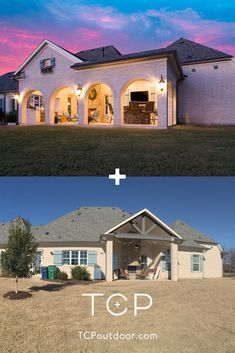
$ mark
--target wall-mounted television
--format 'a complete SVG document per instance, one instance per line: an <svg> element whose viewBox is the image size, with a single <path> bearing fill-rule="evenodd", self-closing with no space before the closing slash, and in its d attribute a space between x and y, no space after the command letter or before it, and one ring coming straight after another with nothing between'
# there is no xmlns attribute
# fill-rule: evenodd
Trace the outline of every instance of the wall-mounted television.
<svg viewBox="0 0 235 353"><path fill-rule="evenodd" d="M149 92L147 91L134 91L136 92L131 92L131 101L146 102L149 100Z"/></svg>

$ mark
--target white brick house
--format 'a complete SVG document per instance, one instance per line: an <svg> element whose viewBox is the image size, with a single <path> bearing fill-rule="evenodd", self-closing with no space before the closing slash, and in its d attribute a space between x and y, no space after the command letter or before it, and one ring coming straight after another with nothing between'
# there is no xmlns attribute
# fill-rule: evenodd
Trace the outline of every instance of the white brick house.
<svg viewBox="0 0 235 353"><path fill-rule="evenodd" d="M234 110L235 106L235 62L232 56L182 38L166 48L125 55L121 55L117 49L111 46L84 51L74 54L47 40L43 41L39 46L14 74L19 83L19 124L72 124L82 126L103 126L160 128L164 129L177 123L208 124L219 124L226 125L235 124Z"/></svg>

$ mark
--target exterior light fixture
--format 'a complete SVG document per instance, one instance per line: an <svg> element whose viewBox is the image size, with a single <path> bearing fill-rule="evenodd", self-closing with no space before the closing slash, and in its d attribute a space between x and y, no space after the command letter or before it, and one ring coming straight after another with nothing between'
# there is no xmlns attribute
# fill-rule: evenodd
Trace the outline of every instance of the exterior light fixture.
<svg viewBox="0 0 235 353"><path fill-rule="evenodd" d="M14 96L14 98L18 103L20 99L20 94L18 93L17 92Z"/></svg>
<svg viewBox="0 0 235 353"><path fill-rule="evenodd" d="M82 94L82 89L81 85L78 84L78 85L75 91L78 97L80 97Z"/></svg>
<svg viewBox="0 0 235 353"><path fill-rule="evenodd" d="M162 75L161 74L161 78L159 82L159 88L161 92L163 92L165 87L165 80L164 80Z"/></svg>

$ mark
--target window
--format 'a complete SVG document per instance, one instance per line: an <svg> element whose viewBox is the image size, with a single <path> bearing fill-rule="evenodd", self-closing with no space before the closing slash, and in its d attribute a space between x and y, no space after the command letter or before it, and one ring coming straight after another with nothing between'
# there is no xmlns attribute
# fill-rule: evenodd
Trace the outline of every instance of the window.
<svg viewBox="0 0 235 353"><path fill-rule="evenodd" d="M3 113L4 109L4 99L2 98L0 98L0 113Z"/></svg>
<svg viewBox="0 0 235 353"><path fill-rule="evenodd" d="M219 66L218 65L214 65L214 70L218 70Z"/></svg>
<svg viewBox="0 0 235 353"><path fill-rule="evenodd" d="M79 261L78 263L79 257L79 252L77 251L72 251L71 254L72 252L71 257L71 265L78 265Z"/></svg>
<svg viewBox="0 0 235 353"><path fill-rule="evenodd" d="M35 110L39 110L45 107L45 102L42 96L39 96L33 95L29 97L27 104L27 108L30 109Z"/></svg>
<svg viewBox="0 0 235 353"><path fill-rule="evenodd" d="M77 251L65 250L67 251L62 251L62 265L87 265L88 263L88 258L87 251Z"/></svg>
<svg viewBox="0 0 235 353"><path fill-rule="evenodd" d="M11 111L17 111L17 100L14 98L12 98L10 102L10 105Z"/></svg>
<svg viewBox="0 0 235 353"><path fill-rule="evenodd" d="M162 259L162 269L163 273L165 271L171 271L171 258L170 251L169 249L163 254Z"/></svg>
<svg viewBox="0 0 235 353"><path fill-rule="evenodd" d="M148 258L147 256L141 256L141 269L146 269L147 268Z"/></svg>
<svg viewBox="0 0 235 353"><path fill-rule="evenodd" d="M62 251L62 265L70 265L70 251Z"/></svg>
<svg viewBox="0 0 235 353"><path fill-rule="evenodd" d="M53 71L54 66L55 68L55 58L50 58L42 60L41 59L40 64L41 72L44 73L54 72Z"/></svg>
<svg viewBox="0 0 235 353"><path fill-rule="evenodd" d="M195 67L193 70L192 68L192 72L196 72L196 71Z"/></svg>
<svg viewBox="0 0 235 353"><path fill-rule="evenodd" d="M199 272L200 268L200 262L199 255L193 255L192 258L192 268L193 272Z"/></svg>

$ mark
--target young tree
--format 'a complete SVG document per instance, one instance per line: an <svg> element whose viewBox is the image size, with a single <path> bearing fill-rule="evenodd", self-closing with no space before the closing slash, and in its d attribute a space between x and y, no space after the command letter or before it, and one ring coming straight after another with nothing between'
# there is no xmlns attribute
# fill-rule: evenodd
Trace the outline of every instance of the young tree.
<svg viewBox="0 0 235 353"><path fill-rule="evenodd" d="M13 221L10 226L9 231L8 243L5 251L2 252L1 257L1 267L3 272L11 276L15 276L16 282L15 291L17 295L18 291L18 278L28 277L32 275L32 266L35 256L38 245L30 229L30 223L26 222L21 218L17 218L17 220Z"/></svg>

